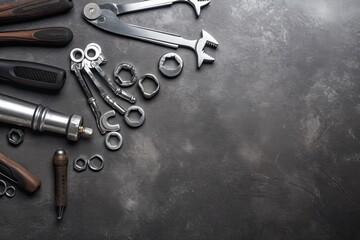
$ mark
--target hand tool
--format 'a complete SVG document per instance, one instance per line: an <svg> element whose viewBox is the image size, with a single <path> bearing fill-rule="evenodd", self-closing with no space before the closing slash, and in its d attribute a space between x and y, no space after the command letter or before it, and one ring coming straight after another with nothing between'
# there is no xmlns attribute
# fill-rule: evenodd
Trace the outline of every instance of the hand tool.
<svg viewBox="0 0 360 240"><path fill-rule="evenodd" d="M135 84L138 80L138 75L136 69L132 64L128 63L119 63L114 70L114 78L116 83L123 87L129 87ZM120 73L122 70L129 71L131 75L131 77L129 81L124 80L120 77Z"/></svg>
<svg viewBox="0 0 360 240"><path fill-rule="evenodd" d="M118 19L118 16L137 11L151 9L157 7L169 6L173 3L178 2L183 2L190 3L196 10L196 12L199 16L201 7L202 7L210 3L210 1L194 0L182 1L151 0L134 3L124 4L106 3L100 4L90 3L85 6L83 10L83 16L89 23L99 28L112 33L145 41L173 48L177 48L180 46L189 48L195 51L197 55L197 65L199 69L203 63L211 63L216 60L212 57L204 52L204 48L207 46L214 48L218 47L218 42L210 34L203 30L202 29L201 38L196 40L189 40L181 37L180 35L156 30L130 24L124 22Z"/></svg>
<svg viewBox="0 0 360 240"><path fill-rule="evenodd" d="M101 48L98 44L94 43L90 43L85 49L85 57L88 61L89 60L88 64L83 67L90 69L88 70L84 70L89 71L94 68L103 79L108 86L114 93L116 95L131 103L135 103L137 99L130 94L124 91L116 85L114 81L106 74L100 66L102 64L106 62L106 58L102 52ZM90 57L89 54L91 52L95 53L94 56Z"/></svg>
<svg viewBox="0 0 360 240"><path fill-rule="evenodd" d="M140 79L138 83L138 87L139 87L141 92L144 97L144 98L149 99L153 98L156 94L157 95L160 89L160 83L156 76L148 73L149 74L146 74L142 77ZM152 92L151 93L147 92L146 91L144 85L143 87L143 83L145 79L153 80L154 81L156 85L156 89Z"/></svg>
<svg viewBox="0 0 360 240"><path fill-rule="evenodd" d="M4 189L1 191L0 192L0 197L4 195L5 195L9 198L11 198L15 196L16 192L16 191L15 187L11 186L7 186L6 182L4 180L0 180L0 187L1 185L0 189Z"/></svg>
<svg viewBox="0 0 360 240"><path fill-rule="evenodd" d="M46 131L58 133L66 135L68 140L77 141L81 135L86 136L92 136L92 129L83 126L84 118L78 115L67 116L40 105L38 105L15 98L1 94L0 95L0 122L11 124L24 127L28 127L41 132Z"/></svg>
<svg viewBox="0 0 360 240"><path fill-rule="evenodd" d="M92 65L92 61L96 55L98 57L97 62L106 61L105 57L101 54L101 50L98 49L96 45L93 45L97 51L95 49L95 53L94 57L89 57L85 52L85 56L82 61L82 69L84 69L87 74L104 100L106 103L116 111L123 115L124 115L125 121L129 126L133 126L136 125L136 127L141 126L144 121L145 115L144 110L140 108L142 107L136 106L132 106L126 110L116 102L113 100L111 98L106 92L100 83L94 75L91 70ZM141 115L141 116L139 120L135 121L127 120L126 115L126 114L130 109L130 111L137 110Z"/></svg>
<svg viewBox="0 0 360 240"><path fill-rule="evenodd" d="M108 119L111 117L115 116L115 111L109 111L102 115L98 107L96 100L93 95L88 85L84 79L81 72L82 66L82 62L84 58L84 53L82 49L76 48L71 51L70 55L71 61L71 70L75 73L76 77L82 88L85 94L92 112L95 117L97 126L101 134L105 134L108 131L116 131L120 130L120 124L113 125L109 124ZM78 54L81 57L77 57Z"/></svg>
<svg viewBox="0 0 360 240"><path fill-rule="evenodd" d="M182 59L178 54L174 53L165 53L161 58L159 62L159 69L161 73L167 77L172 78L173 78L179 75L182 71L184 64ZM169 68L165 66L165 62L170 59L174 59L177 63L178 65L174 68Z"/></svg>
<svg viewBox="0 0 360 240"><path fill-rule="evenodd" d="M15 85L45 91L55 92L61 90L64 85L66 77L66 71L62 69L43 64L21 61L16 61L10 60L0 59L0 81L7 83L17 84Z"/></svg>
<svg viewBox="0 0 360 240"><path fill-rule="evenodd" d="M113 151L120 149L123 143L123 139L121 134L117 132L111 132L107 134L105 140L105 144L107 148ZM116 143L112 143L110 139L112 138L116 138L117 139Z"/></svg>
<svg viewBox="0 0 360 240"><path fill-rule="evenodd" d="M54 15L66 12L70 10L73 6L72 0L50 0L52 1L44 0L25 0L23 1L17 1L13 3L4 4L0 5L0 24L11 23L32 20Z"/></svg>
<svg viewBox="0 0 360 240"><path fill-rule="evenodd" d="M50 27L48 28L44 28L27 30L15 31L0 32L0 42L1 46L16 45L27 45L36 46L55 47L59 47L64 46L71 42L73 38L73 34L71 30L67 28L61 27Z"/></svg>
<svg viewBox="0 0 360 240"><path fill-rule="evenodd" d="M11 144L16 146L23 142L25 134L24 133L21 129L12 128L8 133L8 140Z"/></svg>
<svg viewBox="0 0 360 240"><path fill-rule="evenodd" d="M18 184L19 187L28 192L31 193L35 192L40 186L41 182L38 177L37 177L30 172L22 166L13 160L11 158L0 152L0 174L10 180L17 184Z"/></svg>
<svg viewBox="0 0 360 240"><path fill-rule="evenodd" d="M98 171L102 170L102 169L104 166L104 160L102 156L98 154L96 154L89 158L87 156L83 155L78 156L74 161L73 164L74 170L75 170L79 172L86 170L87 166L93 171L97 172ZM95 160L96 159L100 161L100 165L98 167L91 162Z"/></svg>
<svg viewBox="0 0 360 240"><path fill-rule="evenodd" d="M64 149L59 149L54 152L53 162L55 174L55 205L57 209L57 219L60 220L62 219L67 202L67 173L68 157Z"/></svg>

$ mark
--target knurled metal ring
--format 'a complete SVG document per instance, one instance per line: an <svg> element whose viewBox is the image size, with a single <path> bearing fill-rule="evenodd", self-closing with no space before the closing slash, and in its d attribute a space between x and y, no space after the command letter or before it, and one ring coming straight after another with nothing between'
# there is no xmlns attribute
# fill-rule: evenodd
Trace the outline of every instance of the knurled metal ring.
<svg viewBox="0 0 360 240"><path fill-rule="evenodd" d="M148 73L149 74L146 74L142 77L140 79L138 83L138 87L139 87L141 92L144 97L144 98L149 99L153 98L156 94L157 95L160 89L160 83L156 76ZM154 81L156 85L156 89L152 92L148 93L148 91L147 93L143 85L143 83L145 79L149 79Z"/></svg>
<svg viewBox="0 0 360 240"><path fill-rule="evenodd" d="M136 69L132 64L128 63L119 63L114 70L114 76L115 82L119 84L122 87L129 87L133 85L137 82L138 78L138 75ZM130 71L131 75L131 79L127 81L123 79L120 77L120 73L122 70L126 70Z"/></svg>
<svg viewBox="0 0 360 240"><path fill-rule="evenodd" d="M183 60L178 54L171 52L172 53L167 53L163 55L160 59L159 64L159 69L161 73L167 77L173 78L179 75L182 71L184 64ZM169 68L165 66L165 65L166 60L173 59L179 64L175 67L177 68Z"/></svg>

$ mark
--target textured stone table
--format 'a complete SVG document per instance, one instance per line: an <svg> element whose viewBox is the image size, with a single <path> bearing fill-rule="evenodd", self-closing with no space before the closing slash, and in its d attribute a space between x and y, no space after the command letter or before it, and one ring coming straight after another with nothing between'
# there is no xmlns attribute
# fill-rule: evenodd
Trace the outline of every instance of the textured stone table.
<svg viewBox="0 0 360 240"><path fill-rule="evenodd" d="M74 31L74 41L65 48L55 49L20 47L1 48L1 58L20 59L51 64L67 69L68 75L65 87L58 95L45 95L1 84L0 92L45 105L65 113L77 113L86 117L86 123L95 129L95 135L90 139L71 144L63 136L35 133L27 129L24 143L16 148L9 145L5 138L10 126L0 125L0 150L27 167L43 180L40 191L31 196L19 191L14 199L0 198L0 239L133 239L176 240L301 239L358 239L360 235L360 189L360 144L360 86L359 57L360 43L359 22L360 0L213 0L197 20L191 7L186 4L177 4L172 7L134 14L123 17L128 22L179 34L190 39L199 37L202 28L212 34L220 44L216 51L206 50L216 58L215 63L197 70L195 54L187 49L177 49L185 62L184 72L178 78L171 80L164 78L157 69L158 59L170 49L105 33L87 24L80 14L87 1L79 0L68 14L38 21L0 27L5 30L54 26L67 26ZM84 48L90 42L99 43L109 60L104 67L109 74L119 62L132 62L141 74L151 72L158 76L162 84L160 94L152 101L144 101L136 86L128 90L139 98L138 103L148 113L144 126L138 129L129 129L119 115L114 121L121 123L124 145L120 151L110 152L104 146L104 137L98 133L91 113L78 83L69 70L69 52L76 47ZM69 200L63 221L57 222L54 204L54 184L52 156L57 147L66 149L71 159L80 154L102 154L106 161L103 171L96 173L89 171L78 173L69 167ZM97 94L102 109L108 109Z"/></svg>

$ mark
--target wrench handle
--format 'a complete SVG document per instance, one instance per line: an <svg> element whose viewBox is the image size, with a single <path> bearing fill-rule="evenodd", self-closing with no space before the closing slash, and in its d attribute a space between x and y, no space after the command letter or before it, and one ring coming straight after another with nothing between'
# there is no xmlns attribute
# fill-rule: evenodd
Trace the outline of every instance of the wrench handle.
<svg viewBox="0 0 360 240"><path fill-rule="evenodd" d="M23 87L27 87L39 90L44 90L54 92L61 90L64 85L66 77L66 71L62 69L47 65L36 63L21 61L16 61L10 60L0 59L0 81L13 83Z"/></svg>
<svg viewBox="0 0 360 240"><path fill-rule="evenodd" d="M19 187L30 193L34 192L40 187L41 183L41 182L38 177L37 177L30 172L22 166L13 160L9 157L0 152L0 172L2 173L9 178L16 181L17 182Z"/></svg>
<svg viewBox="0 0 360 240"><path fill-rule="evenodd" d="M0 41L1 45L29 45L34 46L55 47L61 47L66 45L70 43L73 38L73 34L71 30L67 28L59 27L49 27L51 28L32 29L30 30L16 31L0 32Z"/></svg>
<svg viewBox="0 0 360 240"><path fill-rule="evenodd" d="M12 23L25 21L42 18L47 16L51 16L56 14L60 14L66 12L72 8L73 4L71 0L54 0L50 1L38 0L25 0L19 1L14 3L4 4L0 6L0 24Z"/></svg>

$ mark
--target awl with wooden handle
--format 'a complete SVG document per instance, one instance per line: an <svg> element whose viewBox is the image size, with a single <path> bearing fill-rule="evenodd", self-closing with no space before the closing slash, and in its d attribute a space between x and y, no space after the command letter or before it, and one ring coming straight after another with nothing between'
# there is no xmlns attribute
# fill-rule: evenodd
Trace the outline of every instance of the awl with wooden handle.
<svg viewBox="0 0 360 240"><path fill-rule="evenodd" d="M68 157L64 149L58 149L55 153L53 158L53 162L55 174L55 205L57 209L57 217L59 220L62 219L66 205L67 205L67 175Z"/></svg>
<svg viewBox="0 0 360 240"><path fill-rule="evenodd" d="M7 178L12 181L18 184L19 188L20 188L30 193L32 193L39 189L41 182L38 177L37 177L30 172L25 168L13 160L11 158L0 152L0 173Z"/></svg>

